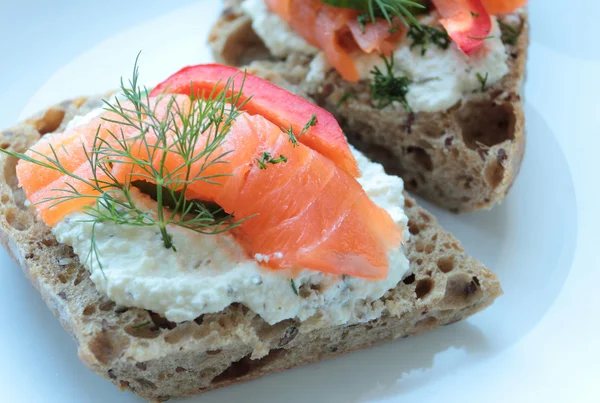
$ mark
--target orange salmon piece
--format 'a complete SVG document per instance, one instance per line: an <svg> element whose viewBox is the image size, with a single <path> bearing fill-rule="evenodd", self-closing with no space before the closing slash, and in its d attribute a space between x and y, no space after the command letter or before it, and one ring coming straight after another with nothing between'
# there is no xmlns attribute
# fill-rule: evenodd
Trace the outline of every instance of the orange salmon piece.
<svg viewBox="0 0 600 403"><path fill-rule="evenodd" d="M270 11L278 15L285 21L304 39L310 44L324 51L329 61L345 80L355 82L360 79L354 60L351 56L352 52L359 50L368 53L388 54L393 51L405 31L403 24L398 22L394 25L396 29L391 31L390 26L386 20L378 19L374 25L370 20L364 24L364 30L358 23L357 18L360 13L354 10L328 5L319 0L265 0Z"/></svg>
<svg viewBox="0 0 600 403"><path fill-rule="evenodd" d="M394 20L394 32L390 32L391 26L384 20L379 20L374 24L371 22L364 24L364 33L356 18L351 18L347 23L353 38L356 43L361 50L366 53L370 53L377 52L377 54L383 54L388 55L396 49L398 43L406 31L406 27L401 21Z"/></svg>
<svg viewBox="0 0 600 403"><path fill-rule="evenodd" d="M62 176L33 193L27 197L35 206L41 217L47 225L52 226L56 225L59 221L67 215L77 211L81 211L86 206L92 205L96 200L95 196L101 195L100 192L87 184L70 176ZM94 174L90 164L85 163L73 171L73 174L94 183ZM73 189L84 195L91 197L79 197L67 199L60 198L70 196ZM98 181L107 181L107 176L102 173L97 173L97 177Z"/></svg>
<svg viewBox="0 0 600 403"><path fill-rule="evenodd" d="M489 14L494 15L506 13L510 13L514 12L526 4L528 0L481 0L481 1Z"/></svg>
<svg viewBox="0 0 600 403"><path fill-rule="evenodd" d="M77 168L86 161L86 157L83 151L83 147L90 144L96 131L87 126L80 126L66 132L53 134L43 138L24 154L32 158L43 162L47 162L43 156L48 156L53 159L56 158L66 170L71 171ZM26 194L28 196L33 193L42 188L47 184L56 180L64 174L53 169L42 167L36 164L24 161L20 161L17 166L17 176L20 183L27 183ZM55 157L52 150L56 153Z"/></svg>
<svg viewBox="0 0 600 403"><path fill-rule="evenodd" d="M296 268L309 268L332 274L344 274L381 280L387 277L388 261L387 252L401 243L401 232L387 212L374 204L366 194L355 178L318 153L301 144L295 147L288 141L281 141L282 135L280 129L266 121L256 125L265 137L263 149L268 151L273 157L286 156L287 161L269 165L262 170L254 160L236 168L234 177L226 181L215 200L226 212L231 213L238 219L252 216L233 232L251 256L258 254L270 256L268 266L273 269ZM247 120L255 122L263 118L255 116ZM229 135L237 135L235 123Z"/></svg>
<svg viewBox="0 0 600 403"><path fill-rule="evenodd" d="M135 128L103 119L107 119L119 122L124 122L123 117L111 112L106 112L99 118L92 119L89 123L75 127L62 133L56 133L42 139L27 151L25 155L42 162L46 162L44 155L57 160L65 170L74 174L85 180L94 181L94 174L87 157L92 153L94 142L97 137L106 141L113 147L117 147L116 140L112 137L127 139L138 135ZM63 198L69 195L74 189L85 195L97 196L101 193L83 182L54 169L43 167L33 163L22 160L18 164L16 170L18 180L28 199L35 204L39 214L46 223L51 226L56 224L66 215L79 210L84 206L93 204L97 200L93 197L84 197L67 200ZM154 109L159 119L164 118L170 97L151 100L151 105ZM189 97L177 95L175 99L184 108L190 105ZM111 181L99 168L96 173L98 181ZM132 109L132 105L128 103L122 103L123 109ZM106 184L96 183L101 189ZM115 165L128 165L124 163Z"/></svg>
<svg viewBox="0 0 600 403"><path fill-rule="evenodd" d="M356 13L350 10L334 8L329 6L322 8L313 28L318 38L318 47L325 52L329 61L346 81L357 82L360 77L354 60L351 56L347 46L345 48L342 39L344 36L348 36L349 29L347 25L348 23Z"/></svg>

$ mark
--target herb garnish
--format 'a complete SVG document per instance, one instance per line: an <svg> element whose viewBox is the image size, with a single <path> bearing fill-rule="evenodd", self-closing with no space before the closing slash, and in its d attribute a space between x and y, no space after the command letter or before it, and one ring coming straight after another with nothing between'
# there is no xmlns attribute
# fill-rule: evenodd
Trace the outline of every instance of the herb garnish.
<svg viewBox="0 0 600 403"><path fill-rule="evenodd" d="M404 25L409 26L408 22L419 25L413 14L417 11L427 8L418 0L321 0L324 2L333 6L343 8L347 8L363 12L359 17L358 23L363 27L367 19L370 19L372 23L376 23L376 18L384 18L392 27L394 18L398 18L402 21Z"/></svg>
<svg viewBox="0 0 600 403"><path fill-rule="evenodd" d="M411 81L407 76L395 76L393 71L394 61L392 53L389 59L382 55L387 71L384 73L376 65L371 72L373 75L373 81L370 85L372 98L376 103L377 109L382 109L395 102L401 103L408 112L412 112L405 97L409 91L409 85Z"/></svg>
<svg viewBox="0 0 600 403"><path fill-rule="evenodd" d="M147 326L153 322L149 321L146 321L148 322L145 322L132 326L133 329L136 329L141 328Z"/></svg>
<svg viewBox="0 0 600 403"><path fill-rule="evenodd" d="M427 50L426 46L428 43L432 43L438 47L445 50L449 47L451 40L446 31L445 30L436 28L431 26L423 25L419 26L411 25L407 35L408 38L412 39L412 43L410 47L411 50L417 46L421 46L421 55L425 55Z"/></svg>
<svg viewBox="0 0 600 403"><path fill-rule="evenodd" d="M289 129L285 129L281 126L281 130L288 135L290 141L294 147L298 145L298 138L307 133L309 129L317 124L317 118L316 114L312 114L309 120L297 135L294 134L292 124Z"/></svg>
<svg viewBox="0 0 600 403"><path fill-rule="evenodd" d="M295 284L294 279L290 279L291 287L294 293L294 294L298 296L298 290Z"/></svg>
<svg viewBox="0 0 600 403"><path fill-rule="evenodd" d="M64 167L57 151L50 145L51 155L46 155L33 150L28 154L0 149L5 153L22 160L61 173L90 190L83 193L71 184L68 189L58 189L52 195L38 203L46 203L51 207L70 200L86 198L94 201L82 210L90 219L81 221L93 223L92 229L90 251L86 259L92 268L95 260L102 269L95 239L96 226L104 222L141 227L158 227L165 247L177 251L167 227L171 224L199 233L208 234L222 233L240 225L218 207L207 205L197 200L186 200L187 187L197 181L216 183L215 178L224 174L209 175L204 173L211 165L226 163L227 153L219 150L245 102L240 102L245 76L243 76L239 90L234 89L234 76L228 80L223 90L213 89L206 99L194 103L184 111L171 95L160 96L157 103L166 104L165 117L159 117L149 97L147 89L139 87L138 55L134 65L132 78L126 85L121 78L122 96L127 103L117 98L115 106L105 101L105 110L117 117L103 119L118 125L119 129L114 131L97 129L90 148L82 145L84 155L91 168L92 178L82 177ZM138 191L132 184L131 175L124 181L117 179L113 173L113 166L119 162L131 166L130 174L147 179L156 187L156 211L149 211L137 203L134 194ZM167 154L174 154L181 161L179 166L167 168L166 161ZM136 151L142 149L149 157L141 159ZM169 209L166 204L167 200L171 201Z"/></svg>
<svg viewBox="0 0 600 403"><path fill-rule="evenodd" d="M498 23L501 31L501 39L503 43L508 44L512 46L515 46L520 35L523 29L523 24L520 25L519 28L515 28L509 25L498 19Z"/></svg>
<svg viewBox="0 0 600 403"><path fill-rule="evenodd" d="M489 75L488 71L484 74L486 75L484 76L478 72L477 71L476 76L481 85L481 92L485 92L487 82Z"/></svg>
<svg viewBox="0 0 600 403"><path fill-rule="evenodd" d="M493 35L483 36L472 36L468 35L467 38L475 40L482 40L493 39L494 37Z"/></svg>
<svg viewBox="0 0 600 403"><path fill-rule="evenodd" d="M357 22L359 26L362 33L363 34L365 34L365 25L369 17L367 14L361 14L357 16Z"/></svg>
<svg viewBox="0 0 600 403"><path fill-rule="evenodd" d="M279 158L276 159L272 157L272 155L268 152L263 152L260 158L257 158L256 160L260 169L265 169L269 166L266 164L276 164L282 162L287 162L287 158L284 155L280 154Z"/></svg>
<svg viewBox="0 0 600 403"><path fill-rule="evenodd" d="M345 104L348 99L352 98L356 99L358 98L357 95L349 91L346 91L339 100L336 105L338 108Z"/></svg>

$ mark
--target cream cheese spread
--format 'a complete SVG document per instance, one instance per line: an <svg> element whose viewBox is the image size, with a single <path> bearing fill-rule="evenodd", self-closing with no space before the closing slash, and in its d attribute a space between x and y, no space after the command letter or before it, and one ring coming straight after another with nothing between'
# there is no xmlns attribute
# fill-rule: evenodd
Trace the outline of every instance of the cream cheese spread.
<svg viewBox="0 0 600 403"><path fill-rule="evenodd" d="M313 55L319 52L318 49L310 45L302 38L298 35L278 16L268 10L264 0L245 0L241 5L243 9L252 19L252 28L263 41L272 54L277 57L286 57L293 53L299 53L307 55Z"/></svg>
<svg viewBox="0 0 600 403"><path fill-rule="evenodd" d="M506 49L501 40L501 34L496 18L492 17L493 27L489 38L484 41L484 45L474 54L467 56L453 43L446 50L431 44L427 46L427 51L423 54L418 46L411 50L411 40L402 40L394 53L394 74L407 77L412 81L406 98L413 112L436 112L445 110L453 106L466 94L481 89L483 79L488 87L501 80L509 71ZM253 20L253 28L274 56L284 57L297 52L315 56L309 66L307 78L309 85L316 86L324 80L326 73L332 69L323 52L309 45L278 16L267 9L264 0L245 0L242 4L243 9ZM382 58L376 54L356 53L354 57L361 80L369 80L373 77L371 72L376 65L385 72L385 66ZM433 25L436 19L431 16L426 16L419 22L426 25ZM398 103L395 107L402 108Z"/></svg>
<svg viewBox="0 0 600 403"><path fill-rule="evenodd" d="M384 304L372 304L408 274L409 264L401 248L389 252L389 271L387 279L380 281L367 280L348 276L332 275L306 269L294 274L287 271L273 271L260 265L271 256L259 254L249 257L234 238L226 233L218 235L203 235L172 225L168 229L178 252L165 248L157 227L139 227L106 223L96 224L94 232L95 246L102 268L90 256L93 224L85 213L73 213L61 220L52 230L59 242L70 245L91 273L91 278L99 292L121 305L152 310L175 322L192 320L202 314L220 311L234 302L242 303L271 324L290 318L305 320L316 316L320 325L327 326L367 321L380 315ZM358 181L376 204L387 210L395 222L404 229L404 240L408 239L407 218L404 212L403 183L399 177L387 175L380 164L369 161L364 155L352 149L363 176ZM143 194L135 193L138 204L150 210L156 210L155 202ZM97 111L93 111L75 123L82 124L98 115Z"/></svg>

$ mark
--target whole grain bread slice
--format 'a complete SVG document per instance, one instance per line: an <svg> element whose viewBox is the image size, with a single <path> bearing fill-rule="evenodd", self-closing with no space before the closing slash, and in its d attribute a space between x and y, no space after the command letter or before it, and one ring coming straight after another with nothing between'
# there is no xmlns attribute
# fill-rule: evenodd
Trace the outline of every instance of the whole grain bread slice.
<svg viewBox="0 0 600 403"><path fill-rule="evenodd" d="M299 54L280 59L271 55L252 27L252 21L240 6L243 0L224 0L225 8L210 32L209 43L217 62L238 66L249 65L261 71L279 74L296 87L296 91L309 97L334 114L342 126L350 142L379 162L383 162L388 173L398 174L404 179L407 189L451 211L462 212L491 208L502 201L509 190L519 171L525 149L524 117L521 90L524 75L529 33L527 13L524 9L514 14L499 16L500 20L521 34L505 43L508 54L509 73L499 82L480 91L465 95L459 103L447 110L433 113L409 113L399 108L376 109L372 104L368 82L353 83L345 82L337 72L331 71L322 83L315 85L308 77L310 58ZM346 99L348 93L355 95Z"/></svg>
<svg viewBox="0 0 600 403"><path fill-rule="evenodd" d="M502 292L497 277L477 261L465 253L456 239L440 227L432 216L421 208L407 194L405 204L411 236L407 249L412 273L374 304L384 304L384 312L378 319L365 323L317 329L310 321L287 320L270 326L259 316L242 305L234 304L219 313L205 314L190 322L173 323L154 313L141 309L118 306L97 291L88 273L70 247L57 242L50 230L25 203L25 198L15 176L16 159L0 153L0 240L68 332L76 341L80 358L89 368L121 388L153 401L191 395L370 346L386 341L420 333L464 319L490 305ZM0 148L22 152L48 133L63 130L71 119L101 105L98 98L81 98L54 106L37 116L0 133Z"/></svg>

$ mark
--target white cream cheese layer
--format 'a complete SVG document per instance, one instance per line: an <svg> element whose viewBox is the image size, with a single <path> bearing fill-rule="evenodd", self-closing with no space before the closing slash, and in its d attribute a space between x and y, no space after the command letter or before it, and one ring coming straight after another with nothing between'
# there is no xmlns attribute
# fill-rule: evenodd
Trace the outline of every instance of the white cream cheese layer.
<svg viewBox="0 0 600 403"><path fill-rule="evenodd" d="M272 54L277 57L285 57L293 53L299 53L307 55L313 55L319 52L318 49L310 45L302 38L298 35L278 16L268 10L264 0L245 0L241 5L244 10L252 19L252 28L263 41Z"/></svg>
<svg viewBox="0 0 600 403"><path fill-rule="evenodd" d="M484 41L484 45L473 55L467 56L453 43L446 49L442 49L432 44L428 44L426 52L422 53L419 45L411 50L411 39L404 39L394 53L394 74L407 77L412 81L406 98L413 112L435 112L445 110L453 106L466 94L481 89L483 79L487 87L501 80L509 71L506 50L501 40L501 35L496 18L492 16L493 27L489 38ZM253 28L274 56L284 57L297 52L315 56L309 67L307 82L313 85L317 85L324 80L326 73L332 69L323 53L309 45L278 16L267 9L264 0L245 0L242 4L245 11L253 20ZM377 66L385 73L385 66L381 56L374 54L357 53L354 57L361 80L371 80L373 67ZM435 25L435 18L427 16L419 21L426 25ZM402 105L394 105L400 109Z"/></svg>
<svg viewBox="0 0 600 403"><path fill-rule="evenodd" d="M253 257L248 256L234 238L226 234L216 235L202 235L173 225L168 228L178 252L165 248L157 227L137 227L105 223L96 225L94 238L102 269L89 257L93 225L85 213L75 213L66 217L52 229L59 242L71 245L84 264L91 272L91 278L99 291L118 304L152 310L175 322L191 320L202 314L220 311L232 303L237 302L244 304L271 324L294 317L304 320L316 316L321 325L336 325L370 320L378 316L384 308L382 303L365 309L365 305L377 300L388 290L394 287L408 273L409 263L401 248L389 252L389 272L386 280L374 281L346 276L330 275L306 269L295 275L285 271L272 271L259 264L270 257L258 254ZM404 213L403 182L399 177L387 175L380 164L374 163L357 151L352 150L363 175L359 180L366 192L376 204L387 210L397 224L404 228L404 240L408 239L407 218ZM155 201L138 193L138 202L149 210L156 210ZM96 115L92 112L76 123L81 124Z"/></svg>

